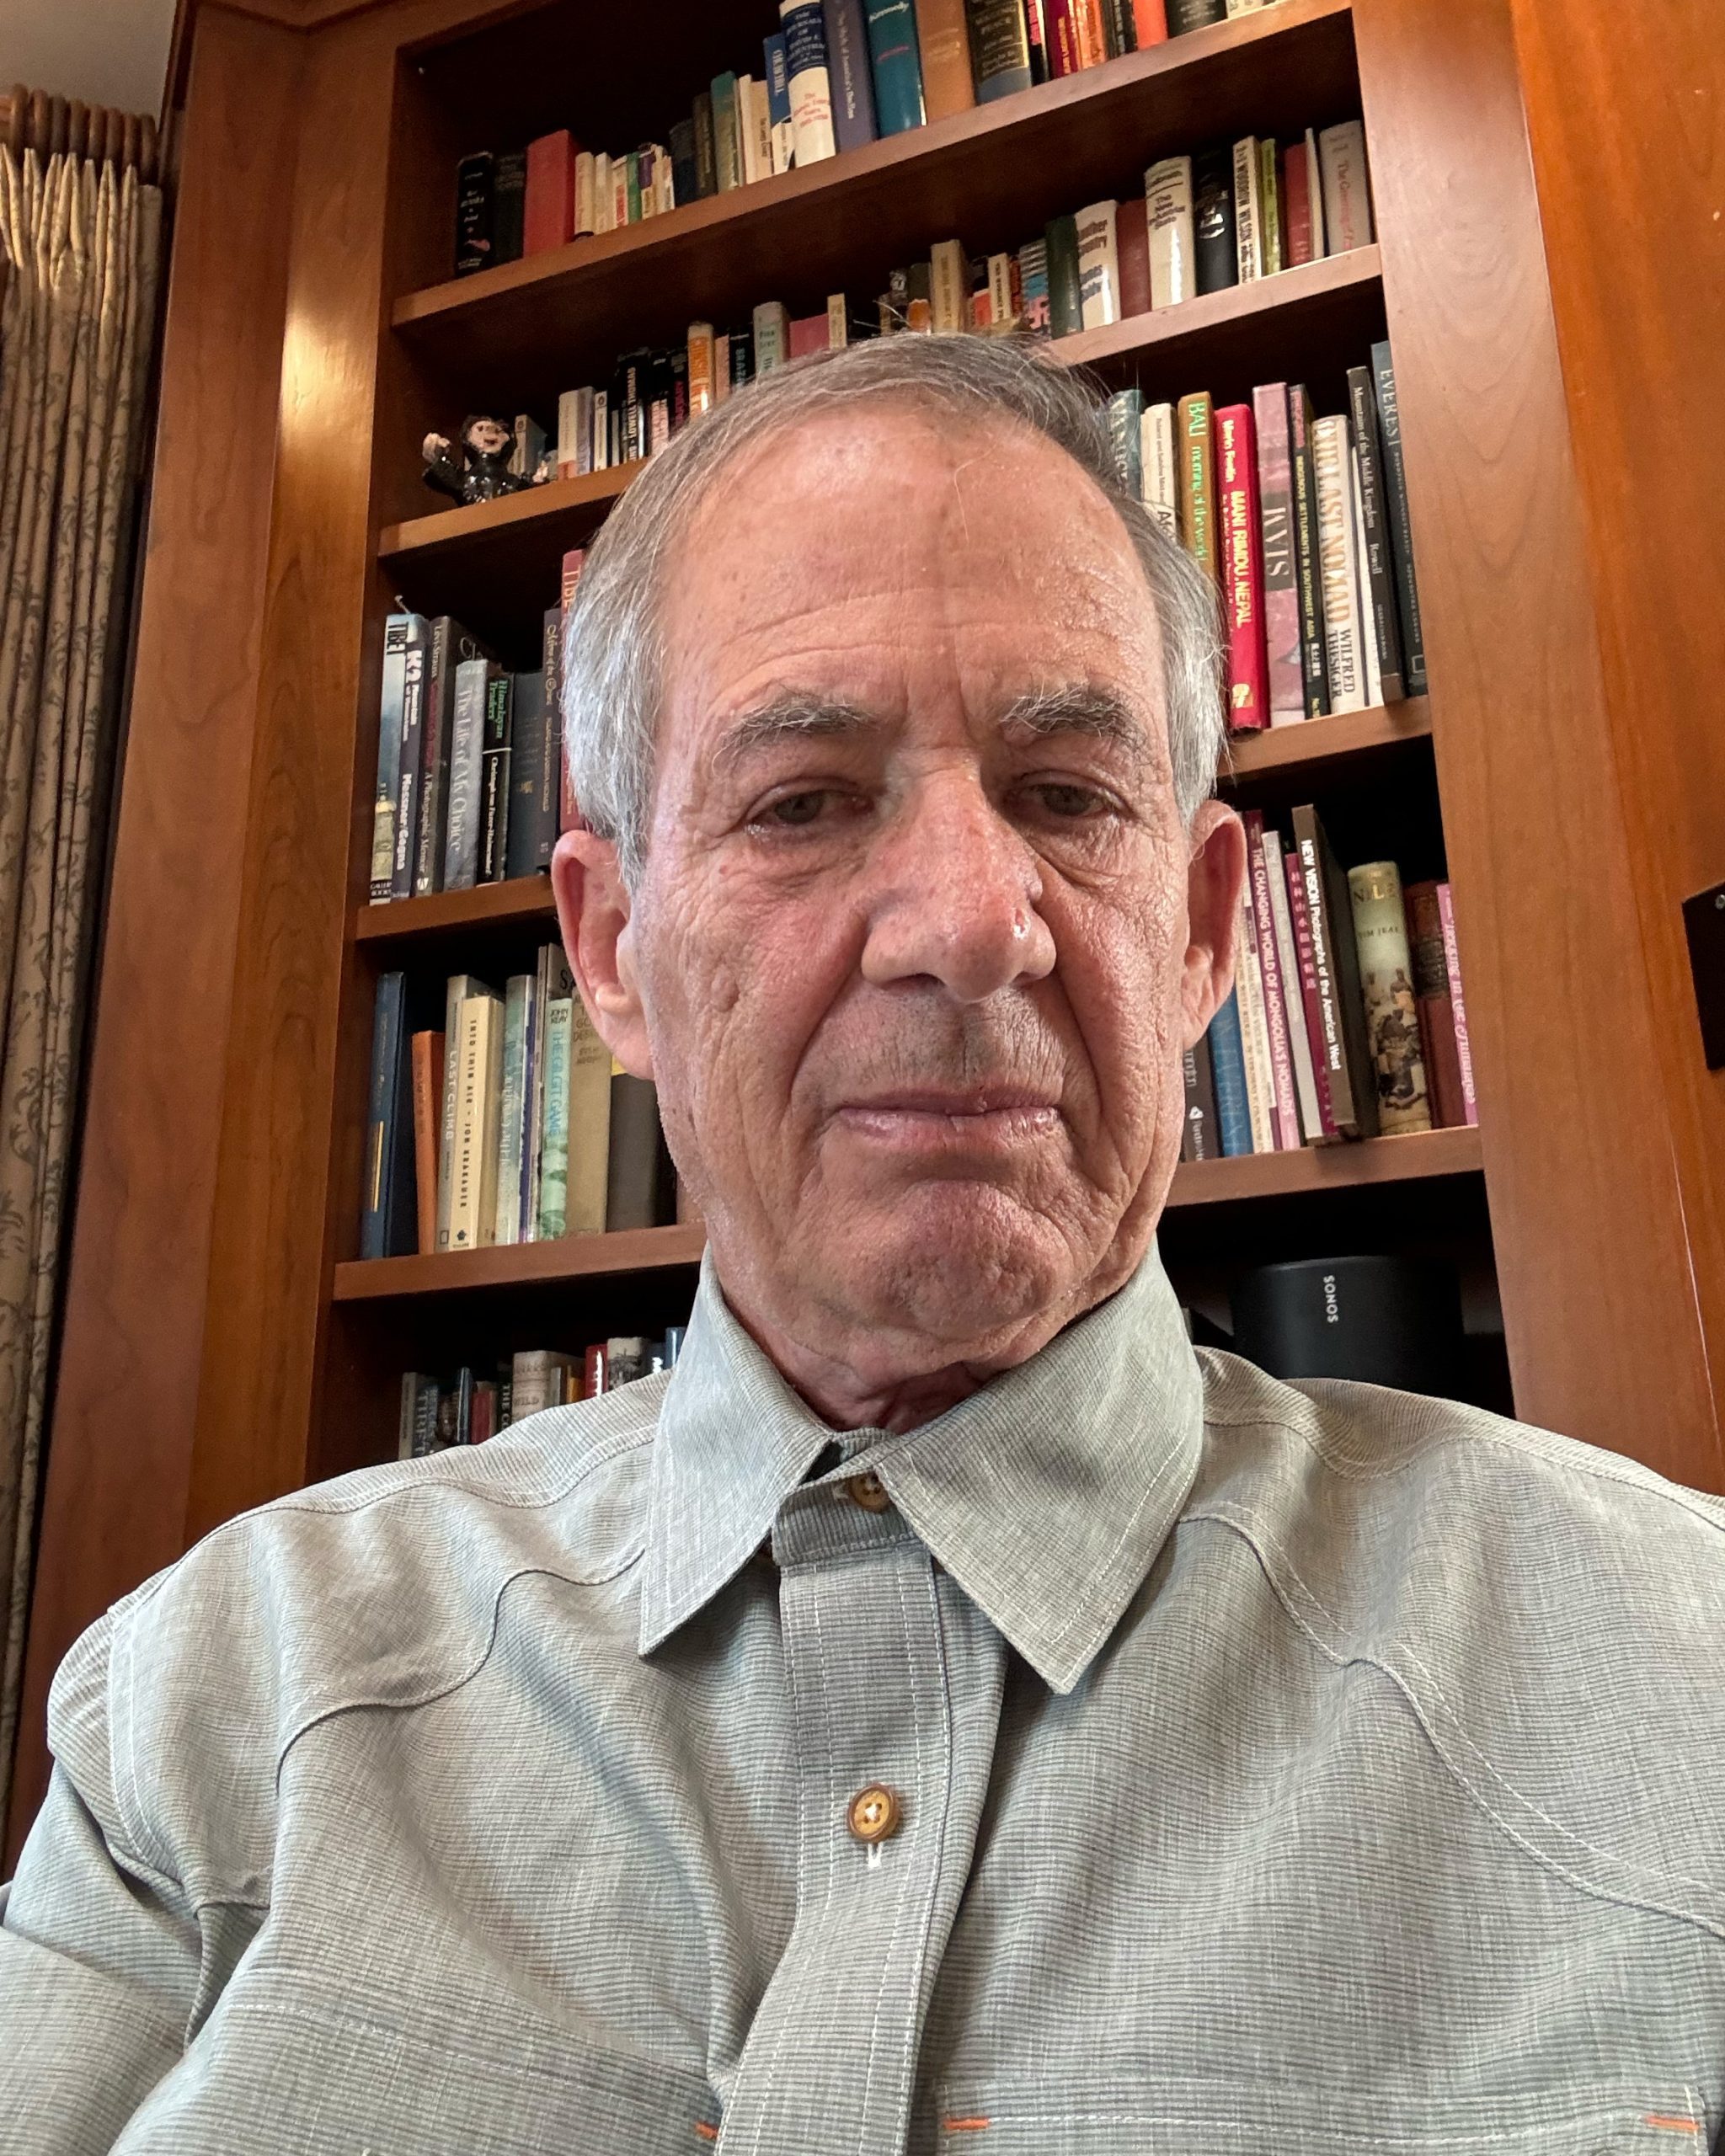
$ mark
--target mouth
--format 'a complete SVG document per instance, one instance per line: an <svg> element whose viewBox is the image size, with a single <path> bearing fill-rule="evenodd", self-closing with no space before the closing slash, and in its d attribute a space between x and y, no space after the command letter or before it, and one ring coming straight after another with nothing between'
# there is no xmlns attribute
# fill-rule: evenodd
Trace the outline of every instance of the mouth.
<svg viewBox="0 0 1725 2156"><path fill-rule="evenodd" d="M1059 1104L1035 1089L1002 1086L968 1089L913 1089L841 1105L834 1118L840 1127L865 1141L897 1150L959 1152L1009 1149L1048 1137L1060 1126Z"/></svg>

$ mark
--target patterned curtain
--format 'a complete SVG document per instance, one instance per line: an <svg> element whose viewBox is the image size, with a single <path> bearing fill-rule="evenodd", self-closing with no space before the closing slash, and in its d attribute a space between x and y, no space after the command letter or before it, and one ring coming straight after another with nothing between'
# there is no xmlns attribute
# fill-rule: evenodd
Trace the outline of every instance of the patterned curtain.
<svg viewBox="0 0 1725 2156"><path fill-rule="evenodd" d="M162 194L111 163L0 147L0 1816L3 1816L16 1728L35 1514L83 1029L126 625L133 492L140 457L161 242Z"/></svg>

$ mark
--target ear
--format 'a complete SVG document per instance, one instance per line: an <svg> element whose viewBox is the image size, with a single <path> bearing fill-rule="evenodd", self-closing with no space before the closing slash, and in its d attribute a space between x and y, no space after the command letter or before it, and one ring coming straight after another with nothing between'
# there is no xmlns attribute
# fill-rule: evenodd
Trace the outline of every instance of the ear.
<svg viewBox="0 0 1725 2156"><path fill-rule="evenodd" d="M550 874L563 945L591 1022L618 1064L632 1075L651 1079L653 1073L645 1019L633 958L630 899L620 874L614 843L585 830L566 830L555 843Z"/></svg>
<svg viewBox="0 0 1725 2156"><path fill-rule="evenodd" d="M1244 831L1239 815L1224 804L1213 799L1200 806L1192 826L1188 873L1188 943L1183 960L1182 982L1183 1049L1194 1046L1231 989L1245 863Z"/></svg>

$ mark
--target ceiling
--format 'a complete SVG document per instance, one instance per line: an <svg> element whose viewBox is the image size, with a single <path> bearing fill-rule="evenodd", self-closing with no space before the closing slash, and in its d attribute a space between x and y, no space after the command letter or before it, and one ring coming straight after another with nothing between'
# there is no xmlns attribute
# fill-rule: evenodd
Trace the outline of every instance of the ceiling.
<svg viewBox="0 0 1725 2156"><path fill-rule="evenodd" d="M0 0L0 91L20 82L29 88L152 115L160 114L175 0Z"/></svg>

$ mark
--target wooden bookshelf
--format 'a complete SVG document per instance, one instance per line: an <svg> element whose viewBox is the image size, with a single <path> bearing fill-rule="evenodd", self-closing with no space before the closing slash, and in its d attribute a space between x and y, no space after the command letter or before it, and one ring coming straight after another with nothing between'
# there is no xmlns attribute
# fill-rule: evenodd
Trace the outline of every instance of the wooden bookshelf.
<svg viewBox="0 0 1725 2156"><path fill-rule="evenodd" d="M175 248L129 728L30 1630L16 1838L40 1785L45 1684L69 1641L107 1604L233 1512L387 1450L402 1367L676 1315L699 1230L608 1240L567 1272L569 1247L355 1264L371 1004L380 967L440 972L527 948L553 922L542 882L366 907L382 623L396 597L530 649L564 548L591 536L628 474L562 483L503 503L435 513L419 478L419 440L476 410L552 410L563 387L606 379L619 350L680 339L692 318L733 323L766 297L807 313L841 291L864 307L894 266L957 234L974 253L1018 246L1052 216L1134 188L1157 157L1364 114L1371 151L1375 247L1060 344L1056 355L1159 397L1302 378L1328 411L1370 337L1393 337L1432 697L1236 743L1226 784L1261 802L1309 785L1332 831L1393 826L1417 873L1446 867L1455 889L1483 1129L1181 1169L1173 1217L1208 1262L1249 1238L1284 1254L1360 1228L1391 1241L1442 1214L1502 1309L1518 1412L1709 1487L1725 1486L1725 1095L1700 1065L1678 900L1717 876L1722 751L1691 686L1712 664L1700 574L1669 604L1646 584L1725 485L1725 445L1706 425L1725 350L1713 332L1664 343L1715 230L1658 163L1658 120L1626 131L1613 99L1651 115L1702 78L1700 46L1618 9L1607 38L1564 0L1293 0L814 167L460 282L448 278L457 160L565 124L595 147L657 140L713 74L756 52L772 0L658 0L650 12L571 0L238 0L184 10L175 72ZM1543 218L1533 158L1571 177ZM1648 371L1674 387L1649 417Z"/></svg>

